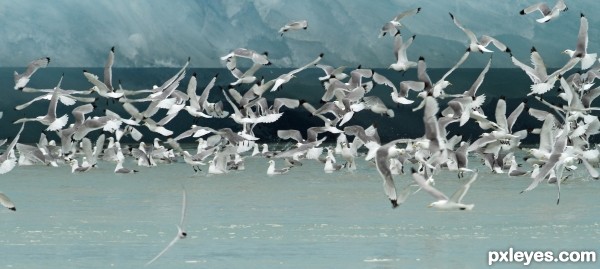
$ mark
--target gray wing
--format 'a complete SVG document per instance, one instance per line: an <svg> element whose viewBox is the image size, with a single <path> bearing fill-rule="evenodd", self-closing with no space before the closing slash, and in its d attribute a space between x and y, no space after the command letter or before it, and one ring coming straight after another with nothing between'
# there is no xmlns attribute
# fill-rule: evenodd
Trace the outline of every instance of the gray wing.
<svg viewBox="0 0 600 269"><path fill-rule="evenodd" d="M301 134L298 130L291 129L289 130L278 130L277 133L278 137L282 139L293 139L300 143L304 141Z"/></svg>
<svg viewBox="0 0 600 269"><path fill-rule="evenodd" d="M9 209L9 210L16 211L16 208L14 204L4 193L0 193L0 204L1 204L5 207Z"/></svg>
<svg viewBox="0 0 600 269"><path fill-rule="evenodd" d="M420 12L421 8L422 7L419 7L417 8L403 12L399 14L392 20L397 21L398 21L405 17L409 16L414 15Z"/></svg>
<svg viewBox="0 0 600 269"><path fill-rule="evenodd" d="M46 68L50 61L50 58L48 57L43 57L29 63L27 67L27 69L21 76L25 77L29 77L40 68Z"/></svg>
<svg viewBox="0 0 600 269"><path fill-rule="evenodd" d="M461 57L457 63L448 71L444 74L440 80L440 81L444 81L450 74L466 61L466 60L470 54L470 52L468 49Z"/></svg>
<svg viewBox="0 0 600 269"><path fill-rule="evenodd" d="M112 66L114 62L114 46L113 46L110 51L104 69L104 84L107 86L108 90L112 92L114 90L112 84Z"/></svg>
<svg viewBox="0 0 600 269"><path fill-rule="evenodd" d="M461 203L461 202L463 198L466 194L469 189L471 184L477 179L478 175L478 173L475 173L469 181L460 188L450 197L450 201L452 201L456 203Z"/></svg>
<svg viewBox="0 0 600 269"><path fill-rule="evenodd" d="M455 17L452 13L449 13L455 25L465 33L469 39L471 43L477 43L478 40L477 39L475 34L470 30L465 28Z"/></svg>
<svg viewBox="0 0 600 269"><path fill-rule="evenodd" d="M435 198L439 200L448 200L448 197L444 194L426 182L425 178L413 168L412 169L412 176L414 181L423 189Z"/></svg>
<svg viewBox="0 0 600 269"><path fill-rule="evenodd" d="M521 104L514 109L512 113L508 116L507 121L507 125L508 131L512 133L512 128L517 119L525 108L525 102L521 102Z"/></svg>
<svg viewBox="0 0 600 269"><path fill-rule="evenodd" d="M542 2L540 2L527 7L521 10L520 13L521 15L525 15L536 11L540 11L544 17L545 16L549 14L550 14L551 10L547 5L546 3Z"/></svg>
<svg viewBox="0 0 600 269"><path fill-rule="evenodd" d="M491 66L492 58L491 56L487 64L478 77L469 90L467 94L467 95L472 97L476 95L476 92L482 83L486 74Z"/></svg>
<svg viewBox="0 0 600 269"><path fill-rule="evenodd" d="M151 264L155 261L165 253L180 239L178 234L164 249L151 260L147 263L146 262L146 266L150 265Z"/></svg>
<svg viewBox="0 0 600 269"><path fill-rule="evenodd" d="M582 14L581 13L580 22L580 26L578 35L578 39L575 52L574 53L573 57L583 57L585 56L587 52L588 38L588 21L586 17Z"/></svg>

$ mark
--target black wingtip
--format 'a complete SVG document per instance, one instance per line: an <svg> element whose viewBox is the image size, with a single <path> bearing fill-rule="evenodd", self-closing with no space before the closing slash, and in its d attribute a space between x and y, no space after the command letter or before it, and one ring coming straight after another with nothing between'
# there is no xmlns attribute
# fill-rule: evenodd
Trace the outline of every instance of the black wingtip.
<svg viewBox="0 0 600 269"><path fill-rule="evenodd" d="M413 167L411 167L411 173L415 173L418 171Z"/></svg>
<svg viewBox="0 0 600 269"><path fill-rule="evenodd" d="M416 34L415 33L412 37L413 41L416 37Z"/></svg>
<svg viewBox="0 0 600 269"><path fill-rule="evenodd" d="M454 20L454 15L451 13L449 13L449 14L452 20L453 18Z"/></svg>
<svg viewBox="0 0 600 269"><path fill-rule="evenodd" d="M50 57L46 57L47 61L50 62L51 60L51 58Z"/></svg>
<svg viewBox="0 0 600 269"><path fill-rule="evenodd" d="M504 52L508 53L512 55L512 52L510 48L508 46Z"/></svg>
<svg viewBox="0 0 600 269"><path fill-rule="evenodd" d="M16 207L10 207L12 208L7 208L12 211L16 211Z"/></svg>
<svg viewBox="0 0 600 269"><path fill-rule="evenodd" d="M305 99L301 99L300 101L299 99L299 104L301 105L307 102Z"/></svg>
<svg viewBox="0 0 600 269"><path fill-rule="evenodd" d="M501 94L500 99L505 100L506 100L506 96L502 95Z"/></svg>
<svg viewBox="0 0 600 269"><path fill-rule="evenodd" d="M423 56L419 56L419 61L424 61L425 60Z"/></svg>
<svg viewBox="0 0 600 269"><path fill-rule="evenodd" d="M113 45L111 48L112 53L113 51L114 53L115 48Z"/></svg>
<svg viewBox="0 0 600 269"><path fill-rule="evenodd" d="M580 13L580 17L584 17L586 16L582 13Z"/></svg>
<svg viewBox="0 0 600 269"><path fill-rule="evenodd" d="M89 72L85 69L83 69L83 72L85 73Z"/></svg>
<svg viewBox="0 0 600 269"><path fill-rule="evenodd" d="M535 47L536 46L532 46L532 47L530 51L532 53L537 51Z"/></svg>
<svg viewBox="0 0 600 269"><path fill-rule="evenodd" d="M526 14L524 9L523 9L518 13L521 15L525 15Z"/></svg>
<svg viewBox="0 0 600 269"><path fill-rule="evenodd" d="M198 76L197 75L197 73L195 72L191 75L194 77Z"/></svg>
<svg viewBox="0 0 600 269"><path fill-rule="evenodd" d="M400 205L397 203L397 200L390 200L392 205L392 208L396 208Z"/></svg>
<svg viewBox="0 0 600 269"><path fill-rule="evenodd" d="M324 53L320 53L319 56L320 57L322 58L324 55Z"/></svg>
<svg viewBox="0 0 600 269"><path fill-rule="evenodd" d="M422 8L420 7L417 8L417 13L419 13L420 12Z"/></svg>

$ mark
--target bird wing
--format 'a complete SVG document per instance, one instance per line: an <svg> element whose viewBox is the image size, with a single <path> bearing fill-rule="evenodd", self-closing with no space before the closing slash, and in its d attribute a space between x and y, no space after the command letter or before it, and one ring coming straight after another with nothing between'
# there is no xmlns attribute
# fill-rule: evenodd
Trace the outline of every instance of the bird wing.
<svg viewBox="0 0 600 269"><path fill-rule="evenodd" d="M469 181L460 188L450 197L450 201L452 201L456 203L461 203L461 202L463 198L466 194L469 189L471 184L477 179L478 175L478 173L475 173Z"/></svg>
<svg viewBox="0 0 600 269"><path fill-rule="evenodd" d="M151 264L155 261L165 253L180 239L178 234L164 249L151 260L147 263L146 262L146 266L150 265Z"/></svg>
<svg viewBox="0 0 600 269"><path fill-rule="evenodd" d="M110 51L104 68L104 78L103 83L107 86L108 90L112 92L114 90L112 84L112 66L114 62L114 46L113 46Z"/></svg>
<svg viewBox="0 0 600 269"><path fill-rule="evenodd" d="M465 28L455 17L451 12L450 15L455 25L465 33L469 39L471 43L477 43L478 41L475 34L470 30Z"/></svg>
<svg viewBox="0 0 600 269"><path fill-rule="evenodd" d="M412 169L412 176L414 181L423 189L435 198L439 200L448 200L448 197L440 191L435 188L429 184L427 182L424 177L424 176L419 173L413 168Z"/></svg>
<svg viewBox="0 0 600 269"><path fill-rule="evenodd" d="M14 204L4 193L0 193L0 204L7 208L11 210L16 211L16 208Z"/></svg>

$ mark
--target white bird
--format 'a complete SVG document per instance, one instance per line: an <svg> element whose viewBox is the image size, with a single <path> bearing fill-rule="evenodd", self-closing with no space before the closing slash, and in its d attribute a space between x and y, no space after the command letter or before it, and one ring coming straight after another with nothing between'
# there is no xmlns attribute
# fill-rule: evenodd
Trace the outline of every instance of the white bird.
<svg viewBox="0 0 600 269"><path fill-rule="evenodd" d="M397 156L403 152L403 150L397 148L396 145L398 143L405 143L408 141L405 139L398 139L400 140L395 140L383 145L376 150L375 163L378 171L383 180L384 191L391 203L393 208L397 207L406 200L407 196L397 194L392 174L390 168L389 160L394 157Z"/></svg>
<svg viewBox="0 0 600 269"><path fill-rule="evenodd" d="M564 0L558 0L553 8L551 10L546 3L542 2L537 3L523 9L518 14L523 15L529 14L533 12L538 11L543 15L543 17L535 20L539 23L544 23L549 21L558 17L560 13L568 10L568 8L564 2Z"/></svg>
<svg viewBox="0 0 600 269"><path fill-rule="evenodd" d="M183 196L182 207L180 223L177 226L178 231L176 236L175 237L162 251L146 264L146 267L155 261L165 253L178 241L187 237L187 234L183 227L184 225L186 214L187 205L186 200L186 192L184 188L183 192Z"/></svg>
<svg viewBox="0 0 600 269"><path fill-rule="evenodd" d="M408 60L406 52L408 48L412 43L416 36L415 34L405 42L403 42L402 37L399 30L394 39L394 54L397 62L392 64L388 67L396 71L405 71L412 67L418 66L416 62L410 61Z"/></svg>
<svg viewBox="0 0 600 269"><path fill-rule="evenodd" d="M294 77L295 77L295 74L300 72L308 68L317 64L322 58L324 54L322 52L316 59L309 63L299 68L293 70L285 74L280 75L279 77L275 79L275 82L273 86L270 91L272 92L277 90L279 88L284 84L288 82Z"/></svg>
<svg viewBox="0 0 600 269"><path fill-rule="evenodd" d="M290 168L289 167L285 167L281 169L276 169L275 166L275 161L273 160L268 160L269 166L267 170L267 174L270 175L275 175L284 174L288 172L289 172Z"/></svg>
<svg viewBox="0 0 600 269"><path fill-rule="evenodd" d="M250 59L255 63L261 64L264 65L270 65L271 63L268 59L268 53L266 52L262 54L257 53L256 51L244 48L239 48L234 50L228 54L219 58L224 61L225 61L232 57L240 57Z"/></svg>
<svg viewBox="0 0 600 269"><path fill-rule="evenodd" d="M16 211L16 208L14 204L4 193L0 192L0 204L5 207L9 209L9 210Z"/></svg>
<svg viewBox="0 0 600 269"><path fill-rule="evenodd" d="M531 56L530 56L533 67L531 67L521 62L511 55L511 59L514 64L525 72L533 82L531 86L531 92L527 95L536 94L543 94L547 92L553 88L556 81L561 70L558 70L549 75L547 73L546 67L543 60L540 55L534 46L531 49Z"/></svg>
<svg viewBox="0 0 600 269"><path fill-rule="evenodd" d="M37 118L22 118L13 122L14 124L19 123L31 121L37 121L43 124L48 126L46 130L49 131L54 131L59 130L67 124L68 118L66 114L59 118L56 118L56 109L59 97L59 89L55 88L49 104L48 110L46 115L35 117Z"/></svg>
<svg viewBox="0 0 600 269"><path fill-rule="evenodd" d="M25 123L24 125L23 123L19 131L8 146L7 146L5 151L0 155L0 174L4 174L9 172L10 171L16 166L17 162L17 160L14 154L14 148L16 145L19 139L20 135L24 128Z"/></svg>
<svg viewBox="0 0 600 269"><path fill-rule="evenodd" d="M325 173L332 173L332 172L340 170L343 166L344 165L338 164L333 162L332 157L333 156L327 155L326 155L325 159L326 159L325 163L324 168Z"/></svg>
<svg viewBox="0 0 600 269"><path fill-rule="evenodd" d="M25 72L21 74L18 74L15 70L14 72L15 90L21 89L25 87L29 81L32 75L40 68L46 68L50 61L50 57L43 57L38 59L37 59L29 63Z"/></svg>
<svg viewBox="0 0 600 269"><path fill-rule="evenodd" d="M284 33L290 30L298 30L302 29L306 30L308 26L308 24L307 20L299 20L301 21L296 21L285 24L284 26L279 29L278 33L280 33L282 37Z"/></svg>
<svg viewBox="0 0 600 269"><path fill-rule="evenodd" d="M457 209L464 210L472 210L475 204L466 204L462 203L462 199L466 194L469 189L471 184L477 179L478 174L477 172L473 175L471 179L460 188L449 198L444 194L429 184L427 182L424 177L413 168L412 171L412 176L419 186L430 194L438 200L430 204L429 207L447 210L453 210Z"/></svg>
<svg viewBox="0 0 600 269"><path fill-rule="evenodd" d="M92 90L97 92L100 96L107 98L113 98L117 99L123 97L124 93L125 92L115 92L107 85L102 81L100 81L97 75L90 73L86 70L83 70L83 73L89 82L93 84Z"/></svg>
<svg viewBox="0 0 600 269"><path fill-rule="evenodd" d="M137 173L139 171L137 170L131 169L123 167L123 160L118 160L115 168L114 173L121 174Z"/></svg>
<svg viewBox="0 0 600 269"><path fill-rule="evenodd" d="M455 25L465 33L469 39L469 51L473 52L478 51L482 53L485 52L493 52L486 47L491 43L500 50L504 52L510 53L512 51L507 46L496 39L486 35L482 35L478 40L476 35L470 30L464 27L455 17L452 13L449 13Z"/></svg>
<svg viewBox="0 0 600 269"><path fill-rule="evenodd" d="M582 12L580 15L580 26L578 34L578 39L575 50L566 49L562 52L566 54L572 59L575 58L581 58L581 69L585 70L591 67L596 61L597 57L597 53L587 53L588 41L588 21Z"/></svg>
<svg viewBox="0 0 600 269"><path fill-rule="evenodd" d="M403 26L400 22L400 20L408 16L414 15L420 12L421 8L419 7L414 9L402 12L396 16L391 20L387 22L382 26L380 31L379 38L383 37L384 36L388 33L392 35L396 35L399 30L397 29Z"/></svg>

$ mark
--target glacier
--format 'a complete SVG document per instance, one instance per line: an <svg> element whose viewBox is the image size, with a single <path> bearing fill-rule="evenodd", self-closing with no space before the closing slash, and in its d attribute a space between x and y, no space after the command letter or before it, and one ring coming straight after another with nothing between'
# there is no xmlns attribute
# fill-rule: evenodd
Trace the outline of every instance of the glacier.
<svg viewBox="0 0 600 269"><path fill-rule="evenodd" d="M179 67L188 57L192 58L192 67L203 68L224 67L219 57L238 47L244 47L259 51L268 51L274 67L285 68L301 66L322 52L326 54L323 63L336 66L364 66L374 68L385 68L395 60L392 51L393 41L390 37L377 38L381 26L400 12L417 7L422 7L421 13L403 20L402 35L418 35L409 51L409 57L424 56L428 61L428 67L447 68L453 65L463 52L468 39L451 21L448 12L452 12L463 24L479 35L484 34L496 37L510 47L517 58L526 59L532 45L539 49L548 67L560 67L567 61L568 57L560 53L565 49L575 47L580 13L600 9L600 1L566 1L569 9L555 20L545 24L534 22L541 14L518 15L521 9L538 1L454 0L442 1L394 0L368 1L316 0L295 1L275 0L240 1L136 0L75 1L69 0L40 1L0 1L0 16L3 26L0 30L0 67L20 67L41 56L52 57L52 67L102 67L107 53L112 46L116 46L117 56L115 67ZM307 30L288 33L281 38L276 31L287 22L306 18L310 24ZM598 51L599 19L589 13L589 51ZM462 67L482 67L489 58L485 54L469 59ZM510 68L514 67L506 55L495 57L493 68Z"/></svg>

